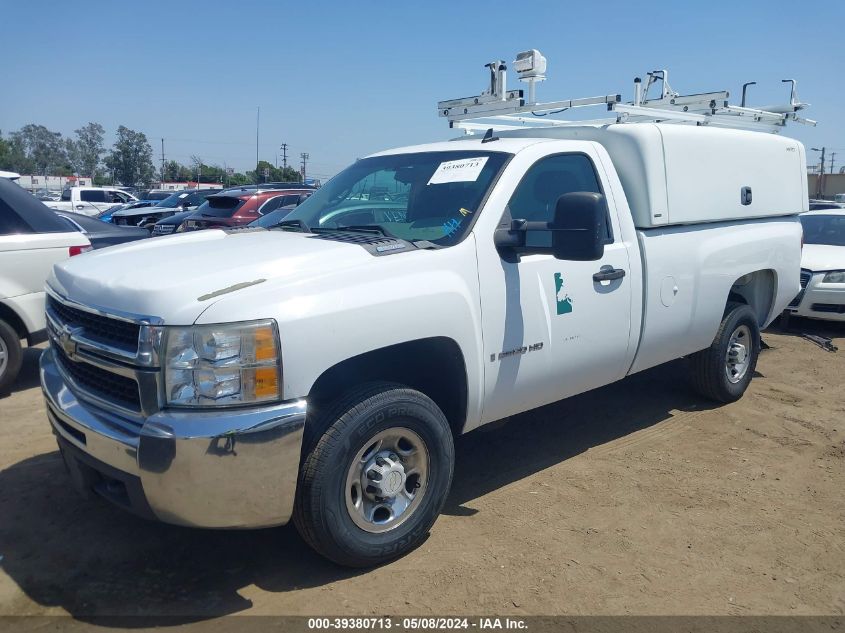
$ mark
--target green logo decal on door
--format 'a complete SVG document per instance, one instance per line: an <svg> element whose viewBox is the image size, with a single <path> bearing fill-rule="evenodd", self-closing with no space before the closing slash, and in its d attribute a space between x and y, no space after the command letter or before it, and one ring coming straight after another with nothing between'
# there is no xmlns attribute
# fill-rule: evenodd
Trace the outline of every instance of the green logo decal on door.
<svg viewBox="0 0 845 633"><path fill-rule="evenodd" d="M572 305L572 301L568 294L561 295L563 284L561 273L555 273L556 298L557 312L558 315L569 313L571 313L573 309Z"/></svg>

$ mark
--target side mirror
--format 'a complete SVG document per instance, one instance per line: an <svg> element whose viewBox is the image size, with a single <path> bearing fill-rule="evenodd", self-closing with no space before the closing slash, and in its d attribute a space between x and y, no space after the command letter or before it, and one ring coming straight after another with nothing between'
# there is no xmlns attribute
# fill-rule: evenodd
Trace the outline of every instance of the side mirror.
<svg viewBox="0 0 845 633"><path fill-rule="evenodd" d="M550 227L552 234L552 254L557 259L579 261L594 261L603 258L607 232L607 207L605 198L602 194L591 192L571 192L559 197L556 204L554 220Z"/></svg>
<svg viewBox="0 0 845 633"><path fill-rule="evenodd" d="M591 192L572 192L560 196L556 202L554 222L528 221L524 219L513 219L497 228L494 234L494 243L502 258L506 261L512 263L518 262L521 255L542 254L551 254L557 259L576 261L594 261L602 258L607 234L607 207L605 198L602 194ZM541 240L543 245L529 245L535 241L526 239L529 232L541 232L547 234L547 239Z"/></svg>

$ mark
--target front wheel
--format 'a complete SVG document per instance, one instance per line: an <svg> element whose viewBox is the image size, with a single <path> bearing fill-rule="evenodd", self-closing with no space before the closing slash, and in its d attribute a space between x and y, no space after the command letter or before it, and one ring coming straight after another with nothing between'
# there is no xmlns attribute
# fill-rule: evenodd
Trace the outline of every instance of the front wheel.
<svg viewBox="0 0 845 633"><path fill-rule="evenodd" d="M15 380L19 372L22 361L22 351L20 337L16 331L5 320L0 320L0 394L5 393L11 386Z"/></svg>
<svg viewBox="0 0 845 633"><path fill-rule="evenodd" d="M450 488L454 466L454 447L450 427L444 415L434 402L422 393L393 384L379 383L360 388L334 404L315 423L324 432L304 459L297 494L294 521L302 537L318 552L333 561L346 566L363 567L381 564L404 554L418 546L424 539L440 512Z"/></svg>
<svg viewBox="0 0 845 633"><path fill-rule="evenodd" d="M710 347L694 354L689 358L691 379L694 388L704 396L716 401L726 403L733 402L742 397L752 378L760 351L760 334L755 312L748 305L731 302L728 306L716 335Z"/></svg>

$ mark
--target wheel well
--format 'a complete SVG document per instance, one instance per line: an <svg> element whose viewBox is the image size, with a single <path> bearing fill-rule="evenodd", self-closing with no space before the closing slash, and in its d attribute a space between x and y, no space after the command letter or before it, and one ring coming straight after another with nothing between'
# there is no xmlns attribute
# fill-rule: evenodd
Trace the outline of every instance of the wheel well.
<svg viewBox="0 0 845 633"><path fill-rule="evenodd" d="M385 381L400 383L423 393L432 399L444 413L455 435L461 434L466 418L467 396L467 377L465 363L461 350L454 340L442 337L434 337L407 342L378 349L347 359L325 371L312 386L307 400L318 408L336 399L352 387L366 382Z"/></svg>
<svg viewBox="0 0 845 633"><path fill-rule="evenodd" d="M5 321L14 329L21 339L27 339L29 334L25 325L20 317L8 306L0 302L0 319Z"/></svg>
<svg viewBox="0 0 845 633"><path fill-rule="evenodd" d="M754 311L757 317L758 324L762 328L768 321L774 300L776 283L776 272L770 269L765 269L746 274L735 281L729 291L728 300L749 305Z"/></svg>

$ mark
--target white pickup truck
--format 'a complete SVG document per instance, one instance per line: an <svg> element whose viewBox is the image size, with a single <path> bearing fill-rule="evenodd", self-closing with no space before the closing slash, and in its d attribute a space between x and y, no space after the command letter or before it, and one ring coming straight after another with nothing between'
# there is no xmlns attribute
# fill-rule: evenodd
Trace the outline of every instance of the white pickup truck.
<svg viewBox="0 0 845 633"><path fill-rule="evenodd" d="M96 187L72 186L63 190L59 201L45 201L46 206L54 209L94 216L114 206L130 202L137 201L136 197L129 193L116 188Z"/></svg>
<svg viewBox="0 0 845 633"><path fill-rule="evenodd" d="M641 123L528 130L391 150L359 160L314 193L277 227L193 232L91 253L56 266L48 284L47 314L52 345L40 362L48 415L75 485L144 516L188 526L250 528L294 522L307 542L325 556L343 565L368 566L399 556L421 543L449 494L455 457L452 438L488 423L610 383L664 362L687 357L693 385L708 398L728 403L741 397L753 376L760 346L759 333L799 291L801 226L796 215L808 206L804 148L796 141L762 133L671 124Z"/></svg>

